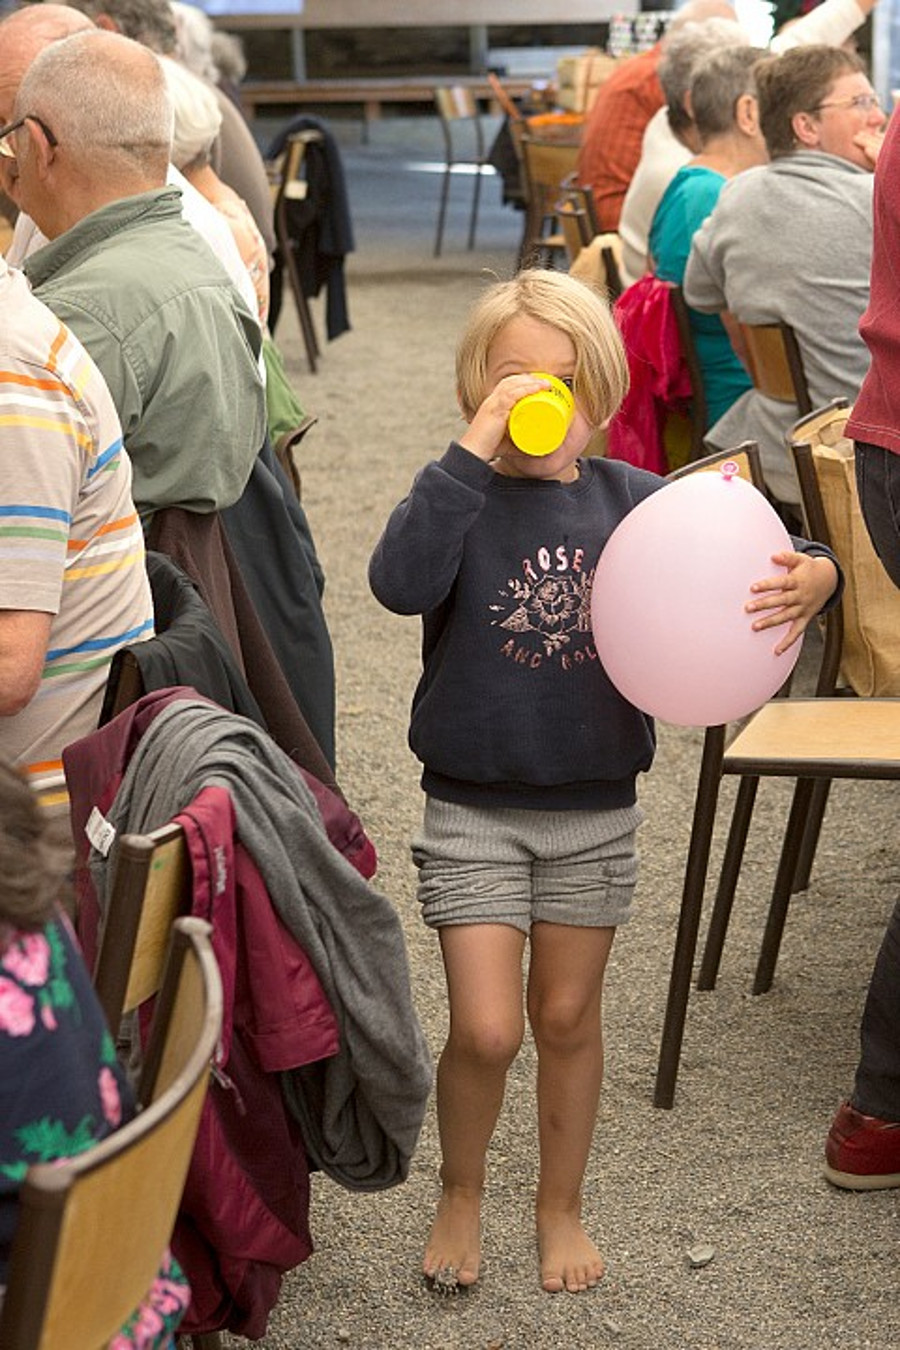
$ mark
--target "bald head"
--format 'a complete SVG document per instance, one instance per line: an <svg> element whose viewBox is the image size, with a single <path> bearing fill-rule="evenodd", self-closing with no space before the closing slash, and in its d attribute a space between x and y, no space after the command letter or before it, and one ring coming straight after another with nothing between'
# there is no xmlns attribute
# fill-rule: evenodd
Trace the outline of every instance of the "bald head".
<svg viewBox="0 0 900 1350"><path fill-rule="evenodd" d="M0 22L0 124L11 120L16 95L23 76L35 57L53 42L93 27L91 19L71 6L50 3L28 5L15 11Z"/></svg>
<svg viewBox="0 0 900 1350"><path fill-rule="evenodd" d="M17 139L16 178L9 191L49 238L54 238L89 213L113 201L164 186L172 138L172 110L160 61L149 49L121 35L93 28L49 44L32 62L21 81L13 116L28 118Z"/></svg>

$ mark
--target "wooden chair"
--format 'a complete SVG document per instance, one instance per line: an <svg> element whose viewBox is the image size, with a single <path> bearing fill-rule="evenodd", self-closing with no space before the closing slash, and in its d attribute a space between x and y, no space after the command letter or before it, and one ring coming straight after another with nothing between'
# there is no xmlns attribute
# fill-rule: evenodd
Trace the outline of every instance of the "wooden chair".
<svg viewBox="0 0 900 1350"><path fill-rule="evenodd" d="M796 404L802 417L809 414L813 409L800 350L793 328L786 323L754 325L739 322L738 327L744 347L748 368L754 387L762 394L775 400Z"/></svg>
<svg viewBox="0 0 900 1350"><path fill-rule="evenodd" d="M292 224L290 210L291 204L303 201L307 197L308 187L304 174L304 159L309 143L322 141L323 137L320 131L310 129L293 133L288 138L284 152L275 163L268 165L274 200L274 225L279 254L287 274L291 292L294 298L310 372L315 373L320 352L309 302L303 290L296 254L297 242Z"/></svg>
<svg viewBox="0 0 900 1350"><path fill-rule="evenodd" d="M183 829L173 821L146 835L125 835L118 841L115 867L93 975L94 986L112 1034L116 1035L123 1017L156 993L160 986L169 934L175 918L190 911L191 875Z"/></svg>
<svg viewBox="0 0 900 1350"><path fill-rule="evenodd" d="M689 370L692 392L688 419L689 427L689 461L698 461L705 457L704 437L708 423L708 412L703 373L696 348L690 317L690 312L681 286L672 285L672 302L683 356Z"/></svg>
<svg viewBox="0 0 900 1350"><path fill-rule="evenodd" d="M834 640L829 631L840 622L839 611L833 608L825 617L825 640L816 696L809 698L774 698L748 719L726 748L726 726L710 727L705 732L653 1102L659 1107L672 1108L674 1096L721 780L726 773L740 778L697 985L701 990L714 988L760 778L771 776L797 779L783 841L752 991L759 994L771 988L790 898L801 877L804 844L808 847L807 825L814 785L837 778L900 779L900 698L844 698L833 693L836 672ZM706 467L703 460L682 472Z"/></svg>
<svg viewBox="0 0 900 1350"><path fill-rule="evenodd" d="M134 1119L98 1144L75 1157L30 1167L22 1184L6 1294L0 1314L0 1344L7 1350L93 1350L107 1344L150 1289L172 1232L197 1131L223 1015L221 980L205 922L182 918L175 926L139 1091L143 1106Z"/></svg>
<svg viewBox="0 0 900 1350"><path fill-rule="evenodd" d="M583 215L589 234L587 240L573 259L570 252L569 270L572 275L605 288L610 304L614 304L625 288L622 272L622 240L616 231L595 231L593 227L596 216L594 210L576 206L574 209ZM568 188L564 200L573 201L573 189ZM566 229L565 219L560 216L560 224L564 234Z"/></svg>
<svg viewBox="0 0 900 1350"><path fill-rule="evenodd" d="M559 225L570 266L592 240L591 224L586 211L570 195L564 195L554 204L554 214Z"/></svg>
<svg viewBox="0 0 900 1350"><path fill-rule="evenodd" d="M520 139L526 200L525 219L519 257L519 267L546 265L565 251L565 239L557 227L555 208L568 178L576 172L579 147L577 143L555 139L543 139L524 133Z"/></svg>
<svg viewBox="0 0 900 1350"><path fill-rule="evenodd" d="M798 420L791 432L790 444L799 483L808 536L830 546L841 562L845 578L844 594L826 629L826 645L816 693L842 693L852 696L900 696L900 593L890 580L874 550L860 508L855 479L854 446L843 434L851 410L847 399L836 398L828 406ZM803 842L793 887L795 893L807 887L831 784L828 779L817 779L812 790Z"/></svg>
<svg viewBox="0 0 900 1350"><path fill-rule="evenodd" d="M457 166L466 166L473 170L474 184L466 248L471 251L474 247L476 235L482 173L490 167L486 153L484 132L477 100L471 89L458 85L436 87L434 95L445 144L445 160L434 249L434 257L441 256L445 222L452 176Z"/></svg>

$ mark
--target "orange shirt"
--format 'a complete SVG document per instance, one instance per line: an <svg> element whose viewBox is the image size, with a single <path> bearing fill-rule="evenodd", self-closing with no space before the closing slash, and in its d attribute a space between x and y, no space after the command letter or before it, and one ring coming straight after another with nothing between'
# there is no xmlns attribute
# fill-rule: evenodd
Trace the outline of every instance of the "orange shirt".
<svg viewBox="0 0 900 1350"><path fill-rule="evenodd" d="M618 230L623 200L640 158L643 134L649 120L665 101L657 73L662 51L658 42L654 47L626 59L600 87L584 127L578 166L578 182L592 188L601 230Z"/></svg>

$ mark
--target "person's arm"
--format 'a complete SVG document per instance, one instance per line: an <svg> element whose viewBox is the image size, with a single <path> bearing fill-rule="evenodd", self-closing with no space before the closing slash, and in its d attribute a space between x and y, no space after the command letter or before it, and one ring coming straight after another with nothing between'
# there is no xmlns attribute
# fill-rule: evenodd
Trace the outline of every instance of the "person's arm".
<svg viewBox="0 0 900 1350"><path fill-rule="evenodd" d="M773 53L778 54L801 45L821 44L839 46L858 28L862 25L875 6L878 0L825 0L804 16L793 21L771 39L769 46Z"/></svg>
<svg viewBox="0 0 900 1350"><path fill-rule="evenodd" d="M684 295L689 306L703 313L720 313L728 308L726 296L724 271L721 261L716 252L712 226L714 218L711 214L694 236L682 283Z"/></svg>
<svg viewBox="0 0 900 1350"><path fill-rule="evenodd" d="M417 475L409 495L394 508L369 563L369 584L378 601L394 614L425 614L445 601L456 579L466 534L483 509L486 491L494 475L494 469L457 443L453 443L441 460L430 463Z"/></svg>
<svg viewBox="0 0 900 1350"><path fill-rule="evenodd" d="M39 687L49 640L52 615L38 611L18 610L0 610L0 717L16 716L32 701Z"/></svg>

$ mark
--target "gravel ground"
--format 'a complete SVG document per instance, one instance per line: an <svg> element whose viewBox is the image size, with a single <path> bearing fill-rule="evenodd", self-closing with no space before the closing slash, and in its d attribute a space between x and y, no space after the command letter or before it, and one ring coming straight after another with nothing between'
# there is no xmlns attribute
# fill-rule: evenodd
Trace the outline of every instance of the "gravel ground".
<svg viewBox="0 0 900 1350"><path fill-rule="evenodd" d="M430 1107L407 1183L384 1193L360 1196L314 1176L311 1221L317 1251L288 1276L261 1346L318 1350L585 1350L608 1346L623 1350L855 1350L900 1347L897 1287L898 1192L858 1197L836 1191L819 1177L823 1141L834 1108L852 1081L860 1013L871 965L898 886L895 790L888 784L836 784L809 892L794 899L772 993L754 998L749 991L787 801L787 784L763 783L717 991L692 995L675 1108L657 1111L652 1094L700 751L699 732L660 725L657 763L643 782L642 872L634 921L618 936L609 971L606 1007L607 1073L585 1192L586 1219L608 1258L608 1275L590 1294L547 1296L539 1290L531 1210L536 1170L533 1048L527 1043L509 1077L506 1103L490 1155L484 1215L485 1264L480 1287L449 1301L434 1298L418 1273L436 1194L437 1139ZM365 565L385 519L421 462L442 452L456 425L452 351L464 315L488 270L507 276L513 265L520 224L489 181L477 250L464 252L467 183L456 182L444 258L431 259L439 178L403 165L438 155L434 124L406 119L376 127L366 147L352 125L340 126L357 234L347 280L353 330L325 348L319 374L307 375L290 300L278 337L303 399L320 420L301 448L304 499L327 576L327 607L338 672L339 779L380 851L379 887L396 905L406 932L417 1009L436 1056L446 1033L446 1001L437 943L418 918L408 843L421 811L417 766L406 746L408 705L419 667L419 622L387 615L368 593ZM808 642L801 678L808 679L816 644ZM694 1267L689 1253L701 1245L711 1260Z"/></svg>

